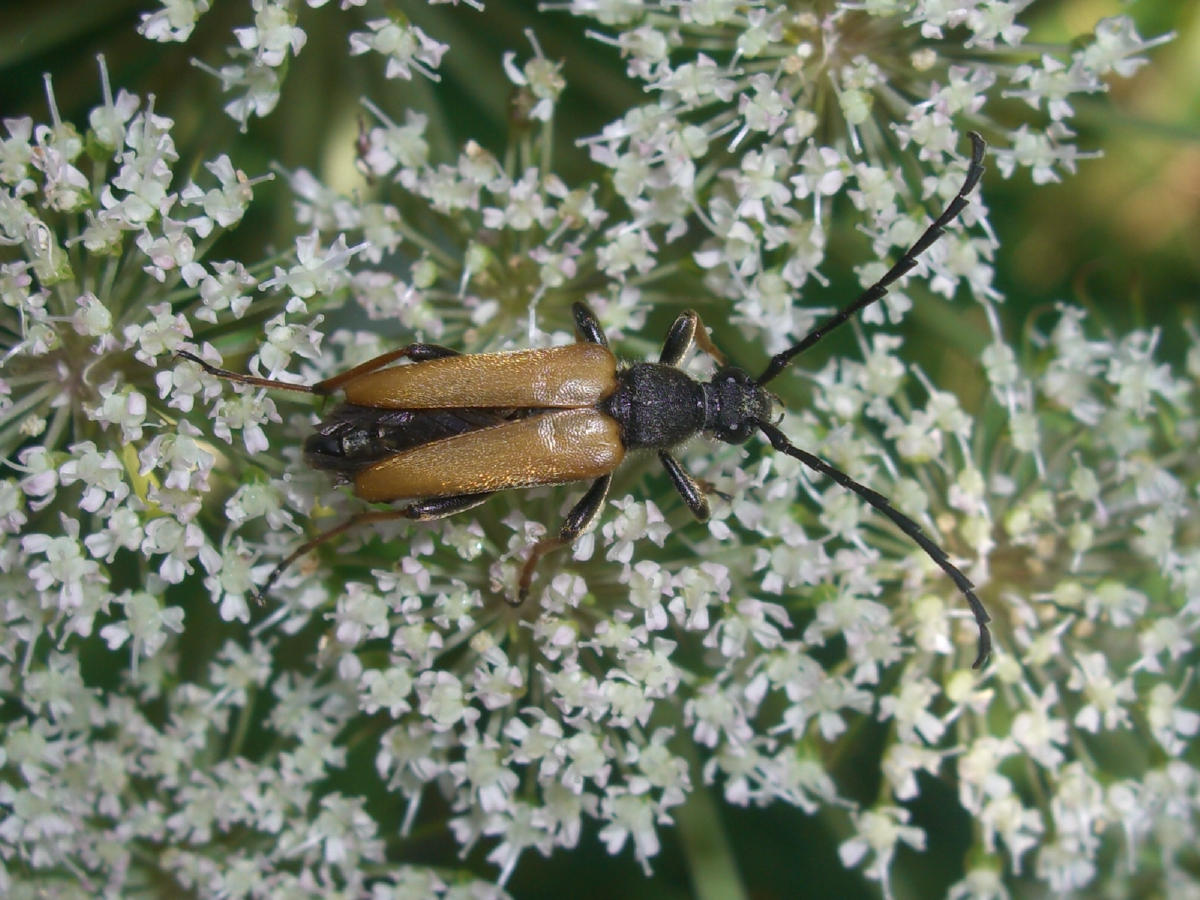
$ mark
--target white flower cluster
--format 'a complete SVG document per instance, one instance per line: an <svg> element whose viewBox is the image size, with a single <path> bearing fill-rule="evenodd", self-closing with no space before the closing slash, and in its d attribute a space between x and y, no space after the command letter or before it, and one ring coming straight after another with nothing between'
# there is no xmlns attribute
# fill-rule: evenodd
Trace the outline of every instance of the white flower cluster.
<svg viewBox="0 0 1200 900"><path fill-rule="evenodd" d="M1028 167L1039 184L1073 171L1080 153L1072 142L1070 98L1105 90L1104 77L1131 74L1146 60L1140 54L1167 37L1146 42L1125 17L1099 22L1093 40L1068 55L1042 52L1039 61L1014 67L996 64L1004 55L1026 58L1035 52L1022 44L1028 29L1016 22L1025 2L886 2L810 4L708 2L678 3L570 1L562 6L578 15L596 19L617 33L596 36L621 50L629 76L642 82L655 100L632 109L587 143L594 161L612 170L613 183L632 213L632 222L612 228L642 232L645 245L682 238L687 215L695 213L711 235L693 257L707 273L706 286L729 300L737 319L769 337L769 350L779 350L812 327L815 312L790 302L811 278L824 283L822 272L833 201L844 192L854 202L878 259L897 254L923 229L924 208L915 202L897 158L916 155L937 174L923 179L920 193L932 206L951 197L961 182L960 146L963 123L1000 139L992 155L1004 176ZM949 297L964 280L976 297L991 296L991 241L963 234L947 237L920 262L934 272L933 288ZM991 110L1013 95L1048 113L1050 125L1010 124ZM895 291L883 309L866 312L866 322L899 318L910 302ZM985 217L984 207L977 202L964 213L968 224ZM858 272L864 286L880 273L867 266ZM947 29L966 33L966 41L948 39Z"/></svg>
<svg viewBox="0 0 1200 900"><path fill-rule="evenodd" d="M304 50L309 34L300 26L297 0L250 0L254 23L233 29L236 43L228 52L231 61L218 69L197 60L197 66L220 80L223 90L236 94L225 106L225 111L245 129L252 117L265 117L275 109L279 101L287 64ZM410 80L415 72L434 81L440 79L436 71L448 46L431 37L401 15L365 21L367 30L348 34L350 56L376 52L386 60L385 77ZM138 31L147 38L159 42L187 42L201 17L210 11L212 0L163 0L162 9L142 14ZM366 5L366 0L339 0L341 11ZM308 8L323 8L329 0L303 0ZM483 6L474 0L462 0L479 10Z"/></svg>

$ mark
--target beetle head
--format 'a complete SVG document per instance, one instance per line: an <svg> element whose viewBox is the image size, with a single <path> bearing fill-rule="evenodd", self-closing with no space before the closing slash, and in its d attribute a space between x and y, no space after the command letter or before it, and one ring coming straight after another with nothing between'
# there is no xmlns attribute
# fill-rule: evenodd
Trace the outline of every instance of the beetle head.
<svg viewBox="0 0 1200 900"><path fill-rule="evenodd" d="M772 419L772 395L741 369L729 366L718 371L710 383L703 385L705 396L705 430L721 441L737 444L745 443L758 429L758 422Z"/></svg>

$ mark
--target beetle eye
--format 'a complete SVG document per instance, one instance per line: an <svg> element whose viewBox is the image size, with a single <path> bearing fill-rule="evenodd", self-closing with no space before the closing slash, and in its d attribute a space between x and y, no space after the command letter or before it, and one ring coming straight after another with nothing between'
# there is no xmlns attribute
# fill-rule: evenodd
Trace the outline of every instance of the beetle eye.
<svg viewBox="0 0 1200 900"><path fill-rule="evenodd" d="M723 439L729 443L743 443L749 438L749 428L743 423L731 426L724 432Z"/></svg>

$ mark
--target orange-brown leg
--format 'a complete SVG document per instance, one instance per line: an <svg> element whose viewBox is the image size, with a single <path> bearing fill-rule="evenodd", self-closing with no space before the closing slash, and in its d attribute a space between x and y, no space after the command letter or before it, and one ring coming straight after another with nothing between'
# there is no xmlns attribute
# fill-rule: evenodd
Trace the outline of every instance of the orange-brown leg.
<svg viewBox="0 0 1200 900"><path fill-rule="evenodd" d="M603 507L612 479L612 475L604 475L595 481L583 497L569 512L557 537L539 540L532 546L529 556L522 568L518 582L518 592L511 604L518 605L526 599L537 563L545 554L571 544L596 518Z"/></svg>
<svg viewBox="0 0 1200 900"><path fill-rule="evenodd" d="M357 526L369 523L387 521L400 518L418 521L426 521L446 517L466 510L485 502L493 492L463 495L422 500L400 509L364 512L355 515L300 545L274 568L263 585L255 594L256 602L261 603L279 577L297 560L325 542Z"/></svg>
<svg viewBox="0 0 1200 900"><path fill-rule="evenodd" d="M703 351L708 354L721 366L725 365L727 359L711 340L698 314L692 310L687 310L678 316L669 331L660 355L660 363L673 366L679 366L694 342Z"/></svg>
<svg viewBox="0 0 1200 900"><path fill-rule="evenodd" d="M210 374L227 380L259 387L309 393L321 396L327 395L360 376L384 367L398 360L407 358L417 362L459 355L459 351L433 344L413 343L396 350L387 352L326 380L310 385L297 384L240 373L214 366L189 352L181 350L174 355L193 361Z"/></svg>
<svg viewBox="0 0 1200 900"><path fill-rule="evenodd" d="M315 394L325 395L331 393L359 377L382 368L401 359L409 359L415 362L419 362L460 355L459 351L439 345L422 343L412 343L401 348L380 355L337 375L313 385L312 390Z"/></svg>
<svg viewBox="0 0 1200 900"><path fill-rule="evenodd" d="M231 381L260 387L309 393L314 393L314 388L308 385L296 384L235 372L214 366L188 351L179 350L174 354L178 358L182 358L192 361L204 369L208 373L216 377Z"/></svg>

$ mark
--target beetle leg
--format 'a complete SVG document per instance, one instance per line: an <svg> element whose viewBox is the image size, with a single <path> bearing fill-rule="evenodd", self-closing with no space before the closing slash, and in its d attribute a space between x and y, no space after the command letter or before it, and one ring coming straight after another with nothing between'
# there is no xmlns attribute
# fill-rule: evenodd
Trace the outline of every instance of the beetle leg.
<svg viewBox="0 0 1200 900"><path fill-rule="evenodd" d="M667 451L659 451L659 457L675 488L698 521L707 522L710 516L709 506L706 495L712 486L695 480Z"/></svg>
<svg viewBox="0 0 1200 900"><path fill-rule="evenodd" d="M582 341L608 347L608 341L601 326L592 311L583 302L575 302L572 307L575 320L577 333Z"/></svg>
<svg viewBox="0 0 1200 900"><path fill-rule="evenodd" d="M417 362L460 355L458 351L438 345L421 343L412 343L402 348L383 354L338 375L311 385L297 384L235 372L212 365L190 352L179 350L175 355L189 360L199 365L211 375L235 382L261 387L311 393L322 396L331 393L359 376L383 367L400 359L407 358Z"/></svg>
<svg viewBox="0 0 1200 900"><path fill-rule="evenodd" d="M187 351L177 350L174 357L186 359L195 363L210 375L234 382L272 389L288 390L297 392L314 393L313 387L308 385L290 383L272 379L235 372L212 365L199 357Z"/></svg>
<svg viewBox="0 0 1200 900"><path fill-rule="evenodd" d="M693 479L703 492L707 495L716 495L728 503L732 503L733 499L732 495L717 489L715 484L707 480L693 477Z"/></svg>
<svg viewBox="0 0 1200 900"><path fill-rule="evenodd" d="M406 518L417 521L430 521L447 517L480 505L493 495L494 491L490 492L433 498L415 502L399 511Z"/></svg>
<svg viewBox="0 0 1200 900"><path fill-rule="evenodd" d="M577 504L569 512L557 537L540 540L534 544L520 574L517 597L513 605L521 604L528 594L533 574L538 562L543 555L561 547L569 545L585 530L592 524L602 509L613 477L609 474L601 477L596 480Z"/></svg>
<svg viewBox="0 0 1200 900"><path fill-rule="evenodd" d="M466 510L485 502L494 492L434 498L413 503L401 509L367 511L356 514L302 544L280 562L272 571L264 584L255 594L255 601L260 603L280 576L297 560L325 542L359 525L402 518L419 521L426 521L446 517Z"/></svg>
<svg viewBox="0 0 1200 900"><path fill-rule="evenodd" d="M401 348L383 354L337 375L313 385L311 389L313 393L320 395L329 394L361 376L377 370L401 359L409 359L415 362L419 362L461 355L458 351L440 345L423 343L412 343Z"/></svg>
<svg viewBox="0 0 1200 900"><path fill-rule="evenodd" d="M669 331L660 355L659 363L678 367L682 362L693 342L703 351L713 358L721 366L726 365L726 358L711 340L698 314L692 310L687 310L678 316Z"/></svg>

